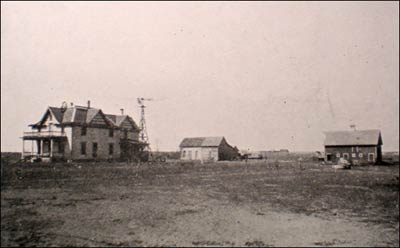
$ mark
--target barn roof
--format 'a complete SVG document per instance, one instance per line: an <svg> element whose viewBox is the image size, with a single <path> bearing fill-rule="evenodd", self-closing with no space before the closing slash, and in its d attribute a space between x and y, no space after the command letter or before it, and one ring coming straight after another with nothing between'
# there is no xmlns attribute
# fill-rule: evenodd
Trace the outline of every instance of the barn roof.
<svg viewBox="0 0 400 248"><path fill-rule="evenodd" d="M224 139L224 137L220 136L222 137L202 137L184 138L182 141L180 145L180 147L218 147Z"/></svg>
<svg viewBox="0 0 400 248"><path fill-rule="evenodd" d="M324 146L335 146L358 145L382 145L382 140L380 130L357 130L355 131L341 131L325 132L325 137Z"/></svg>

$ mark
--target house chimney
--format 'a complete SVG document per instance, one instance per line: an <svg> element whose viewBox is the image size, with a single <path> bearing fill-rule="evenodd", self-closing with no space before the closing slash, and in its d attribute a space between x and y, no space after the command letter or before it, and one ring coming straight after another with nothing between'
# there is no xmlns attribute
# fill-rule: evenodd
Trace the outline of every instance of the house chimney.
<svg viewBox="0 0 400 248"><path fill-rule="evenodd" d="M74 105L72 101L70 104L71 107Z"/></svg>
<svg viewBox="0 0 400 248"><path fill-rule="evenodd" d="M66 111L67 107L68 107L67 102L63 101L61 107L61 111L64 113Z"/></svg>
<svg viewBox="0 0 400 248"><path fill-rule="evenodd" d="M122 108L119 110L121 111L121 115L124 115L124 109Z"/></svg>
<svg viewBox="0 0 400 248"><path fill-rule="evenodd" d="M88 100L87 105L88 108L90 108L90 100Z"/></svg>

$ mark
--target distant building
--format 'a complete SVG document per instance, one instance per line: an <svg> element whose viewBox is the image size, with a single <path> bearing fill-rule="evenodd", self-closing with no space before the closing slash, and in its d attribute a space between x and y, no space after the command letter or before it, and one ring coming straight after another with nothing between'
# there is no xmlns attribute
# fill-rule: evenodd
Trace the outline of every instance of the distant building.
<svg viewBox="0 0 400 248"><path fill-rule="evenodd" d="M48 107L39 122L29 125L33 131L23 133L23 148L22 155L24 159L39 158L44 161L57 160L88 160L119 159L123 155L130 152L133 148L139 144L138 139L139 129L133 119L127 115L107 115L103 113L101 109L92 108L89 101L87 107L77 106L64 107L60 108L56 107ZM27 148L24 143L31 140L31 145Z"/></svg>
<svg viewBox="0 0 400 248"><path fill-rule="evenodd" d="M326 132L325 135L326 135L324 143L325 149L325 159L328 161L333 161L335 162L339 160L339 158L343 158L356 164L376 163L382 161L382 139L380 130L360 130L358 131L342 131Z"/></svg>
<svg viewBox="0 0 400 248"><path fill-rule="evenodd" d="M196 137L194 138L184 138L180 145L181 157L182 160L192 160L211 161L228 160L232 160L238 158L239 154L237 148L230 146L227 142L224 137Z"/></svg>
<svg viewBox="0 0 400 248"><path fill-rule="evenodd" d="M289 150L287 149L282 149L278 150L274 150L264 151L260 151L261 156L264 158L272 159L276 159L283 158L289 155Z"/></svg>
<svg viewBox="0 0 400 248"><path fill-rule="evenodd" d="M245 158L250 159L263 159L263 157L260 152L256 151L255 152L251 152L246 154L244 158L247 159Z"/></svg>

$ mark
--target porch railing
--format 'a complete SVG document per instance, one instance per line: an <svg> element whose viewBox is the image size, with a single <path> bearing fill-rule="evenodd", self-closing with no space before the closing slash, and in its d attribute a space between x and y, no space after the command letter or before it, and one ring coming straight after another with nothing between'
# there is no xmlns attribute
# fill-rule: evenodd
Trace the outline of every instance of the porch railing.
<svg viewBox="0 0 400 248"><path fill-rule="evenodd" d="M37 132L24 132L23 135L24 138L33 137L37 138L44 137L64 137L66 136L65 132L57 131L43 131L39 132L35 131Z"/></svg>

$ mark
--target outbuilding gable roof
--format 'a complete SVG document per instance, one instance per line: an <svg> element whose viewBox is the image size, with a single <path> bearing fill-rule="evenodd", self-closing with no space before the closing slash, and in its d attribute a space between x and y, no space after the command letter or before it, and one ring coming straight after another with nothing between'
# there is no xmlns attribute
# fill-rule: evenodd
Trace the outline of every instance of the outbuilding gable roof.
<svg viewBox="0 0 400 248"><path fill-rule="evenodd" d="M182 141L180 145L180 147L218 147L224 139L224 137L220 136L222 137L202 137L184 138Z"/></svg>
<svg viewBox="0 0 400 248"><path fill-rule="evenodd" d="M361 145L382 145L382 140L380 130L357 130L355 131L341 131L325 132L325 137L324 146L338 146Z"/></svg>

